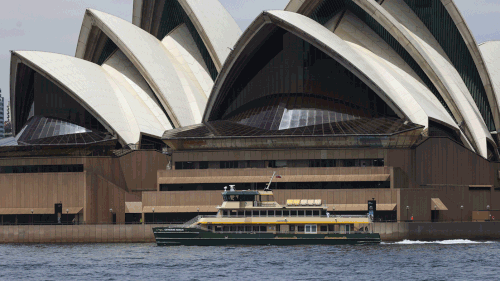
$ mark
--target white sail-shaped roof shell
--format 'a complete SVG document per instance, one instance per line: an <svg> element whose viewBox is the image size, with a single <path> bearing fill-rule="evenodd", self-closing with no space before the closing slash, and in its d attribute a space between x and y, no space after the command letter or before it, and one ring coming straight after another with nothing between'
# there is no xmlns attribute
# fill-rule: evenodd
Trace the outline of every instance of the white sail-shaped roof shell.
<svg viewBox="0 0 500 281"><path fill-rule="evenodd" d="M93 10L87 10L83 24L80 38L77 49L77 56L82 57L85 52L87 39L81 37L91 33L86 31L91 29L94 24L110 38L134 65L156 95L161 104L168 114L170 119L175 127L187 126L200 122L201 114L205 105L203 101L206 97L203 91L199 91L196 85L197 81L193 81L190 79L184 78L185 74L182 67L168 51L160 41L150 34L136 26L120 18L101 12Z"/></svg>
<svg viewBox="0 0 500 281"><path fill-rule="evenodd" d="M218 71L219 71L230 52L230 48L232 48L242 33L236 22L218 0L174 0L179 2L182 7L195 27L198 33L202 39ZM142 13L144 0L134 0L133 21L135 25L140 26L142 17Z"/></svg>
<svg viewBox="0 0 500 281"><path fill-rule="evenodd" d="M309 18L295 13L280 11L268 11L259 16L246 31L236 46L233 53L226 62L225 66L216 83L205 112L204 121L208 121L211 111L216 100L225 78L231 70L236 59L243 51L245 47L264 25L273 24L286 30L298 36L314 45L337 60L355 74L374 90L401 118L405 118L417 124L428 126L429 116L452 127L454 123L439 103L433 104L433 98L426 94L419 93L415 91L409 92L412 88L396 79L399 74L386 63L371 57L364 50L355 48L323 26ZM421 107L425 100L427 108Z"/></svg>
<svg viewBox="0 0 500 281"><path fill-rule="evenodd" d="M140 134L140 130L123 95L122 89L116 81L101 67L87 61L64 55L43 52L27 51L12 52L11 67L16 70L18 63L23 63L61 88L71 97L78 102L111 132L118 136L120 141L125 144L132 143L138 143ZM15 92L15 88L11 88L11 93Z"/></svg>
<svg viewBox="0 0 500 281"><path fill-rule="evenodd" d="M371 0L351 0L366 12L384 28L399 42L419 65L438 90L450 109L455 119L460 125L462 133L467 139L462 138L465 144L469 143L474 147L470 147L485 158L487 154L487 142L494 143L480 112L467 87L439 44L423 23L402 0L384 0L381 6L378 2ZM492 99L493 91L491 86L490 77L485 68L481 55L467 26L453 1L449 0L442 1L465 41L473 58L484 85L495 122L498 125L498 109L496 99ZM309 15L318 4L322 3L322 0L303 1L299 0L291 0L286 8L287 10Z"/></svg>

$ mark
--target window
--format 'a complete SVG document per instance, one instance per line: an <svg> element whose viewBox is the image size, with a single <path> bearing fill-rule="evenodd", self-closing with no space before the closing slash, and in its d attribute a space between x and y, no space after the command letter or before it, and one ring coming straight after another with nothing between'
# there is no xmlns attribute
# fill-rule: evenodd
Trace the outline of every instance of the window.
<svg viewBox="0 0 500 281"><path fill-rule="evenodd" d="M262 232L266 232L267 230L267 226L260 226L260 231Z"/></svg>
<svg viewBox="0 0 500 281"><path fill-rule="evenodd" d="M245 228L245 232L251 232L252 230L252 226L248 225L246 225Z"/></svg>
<svg viewBox="0 0 500 281"><path fill-rule="evenodd" d="M175 165L175 169L178 170L195 169L195 162L176 162Z"/></svg>
<svg viewBox="0 0 500 281"><path fill-rule="evenodd" d="M83 172L84 168L82 164L78 164L74 165L42 165L20 166L0 166L0 173L44 173L70 172Z"/></svg>
<svg viewBox="0 0 500 281"><path fill-rule="evenodd" d="M309 167L335 167L336 165L336 160L332 159L324 159L318 160L320 159L316 159L312 160L309 160Z"/></svg>
<svg viewBox="0 0 500 281"><path fill-rule="evenodd" d="M299 218L300 216L304 216L305 213L304 210L299 210L298 213Z"/></svg>
<svg viewBox="0 0 500 281"><path fill-rule="evenodd" d="M268 216L270 217L274 217L275 211L273 210L268 210Z"/></svg>
<svg viewBox="0 0 500 281"><path fill-rule="evenodd" d="M328 231L328 227L326 225L322 225L321 227L320 225L320 231L324 232Z"/></svg>
<svg viewBox="0 0 500 281"><path fill-rule="evenodd" d="M225 169L238 168L238 161L220 161L220 167L221 169Z"/></svg>
<svg viewBox="0 0 500 281"><path fill-rule="evenodd" d="M287 211L283 211L283 216L285 217L290 216L290 211L286 210Z"/></svg>
<svg viewBox="0 0 500 281"><path fill-rule="evenodd" d="M266 217L267 213L266 215L266 211L260 211L260 217Z"/></svg>
<svg viewBox="0 0 500 281"><path fill-rule="evenodd" d="M259 211L254 211L256 210L252 211L252 216L255 217L259 217Z"/></svg>
<svg viewBox="0 0 500 281"><path fill-rule="evenodd" d="M306 212L306 216L310 216L308 217L312 216L313 212L311 210L307 210Z"/></svg>
<svg viewBox="0 0 500 281"><path fill-rule="evenodd" d="M238 217L244 217L244 211L238 211L237 213Z"/></svg>
<svg viewBox="0 0 500 281"><path fill-rule="evenodd" d="M320 211L318 210L314 210L313 212L313 216L318 217L319 217L320 213Z"/></svg>
<svg viewBox="0 0 500 281"><path fill-rule="evenodd" d="M305 233L307 233L316 234L317 232L317 226L315 225L305 225Z"/></svg>
<svg viewBox="0 0 500 281"><path fill-rule="evenodd" d="M252 226L252 231L255 232L259 232L259 226Z"/></svg>
<svg viewBox="0 0 500 281"><path fill-rule="evenodd" d="M280 217L282 216L282 212L283 211L279 210L275 212L275 216Z"/></svg>
<svg viewBox="0 0 500 281"><path fill-rule="evenodd" d="M344 162L344 167L355 167L356 163L355 164L355 160L351 159L345 159Z"/></svg>
<svg viewBox="0 0 500 281"><path fill-rule="evenodd" d="M295 231L295 226L293 225L289 225L289 230L291 231Z"/></svg>
<svg viewBox="0 0 500 281"><path fill-rule="evenodd" d="M199 169L208 169L209 167L208 161L203 161L199 162Z"/></svg>
<svg viewBox="0 0 500 281"><path fill-rule="evenodd" d="M299 225L297 228L297 231L300 232L304 232L305 227L303 225Z"/></svg>
<svg viewBox="0 0 500 281"><path fill-rule="evenodd" d="M291 210L293 211L289 211L291 212L291 216L295 217L296 215L297 217L297 210Z"/></svg>

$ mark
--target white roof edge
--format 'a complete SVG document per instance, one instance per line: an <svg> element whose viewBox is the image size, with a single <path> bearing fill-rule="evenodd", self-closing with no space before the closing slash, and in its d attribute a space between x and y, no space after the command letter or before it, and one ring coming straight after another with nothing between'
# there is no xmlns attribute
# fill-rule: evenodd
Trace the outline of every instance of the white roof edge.
<svg viewBox="0 0 500 281"><path fill-rule="evenodd" d="M142 12L143 0L133 0L133 8L132 23L137 26L140 27L141 22L142 18Z"/></svg>

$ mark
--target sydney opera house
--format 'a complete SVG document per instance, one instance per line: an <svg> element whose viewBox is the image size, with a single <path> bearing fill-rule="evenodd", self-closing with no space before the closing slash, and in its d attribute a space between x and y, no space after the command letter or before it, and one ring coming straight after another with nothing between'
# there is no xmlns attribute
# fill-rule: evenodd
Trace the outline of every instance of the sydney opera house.
<svg viewBox="0 0 500 281"><path fill-rule="evenodd" d="M134 0L132 22L90 8L85 13L74 57L38 51L11 51L10 97L13 137L0 141L0 223L54 222L59 218L86 223L176 222L217 211L223 187L233 183L237 189L262 189L275 176L271 184L276 201L283 203L288 199L319 199L334 213L367 213L367 200L377 200L376 219L381 220L454 221L471 219L474 211L500 208L500 137L500 42L477 43L453 0L291 0L283 10L263 11L243 32L218 0Z"/></svg>

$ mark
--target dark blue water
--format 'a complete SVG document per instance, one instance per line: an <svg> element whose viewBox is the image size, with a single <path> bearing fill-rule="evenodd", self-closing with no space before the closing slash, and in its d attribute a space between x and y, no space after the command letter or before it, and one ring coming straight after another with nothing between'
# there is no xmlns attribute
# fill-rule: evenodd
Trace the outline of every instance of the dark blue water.
<svg viewBox="0 0 500 281"><path fill-rule="evenodd" d="M500 276L499 258L500 254L500 242L475 242L464 240L455 240L446 242L430 243L413 242L391 243L369 246L303 246L281 247L268 246L260 247L158 247L154 244L84 244L62 245L0 245L0 280L473 280L498 280Z"/></svg>

